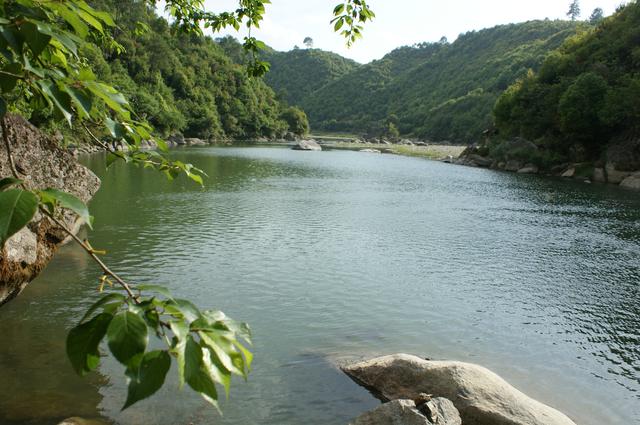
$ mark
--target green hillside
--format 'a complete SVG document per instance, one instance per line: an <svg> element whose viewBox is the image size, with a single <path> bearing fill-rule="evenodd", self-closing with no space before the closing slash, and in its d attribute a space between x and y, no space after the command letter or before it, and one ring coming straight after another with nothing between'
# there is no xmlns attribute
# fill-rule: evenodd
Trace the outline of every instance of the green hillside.
<svg viewBox="0 0 640 425"><path fill-rule="evenodd" d="M395 124L402 134L437 140L448 140L458 142L474 142L492 123L491 111L500 93L519 78L525 76L530 68L537 69L545 56L575 31L575 24L563 21L532 21L526 23L506 25L464 34L451 44L432 43L398 49L380 60L361 67L315 92L302 102L314 128L335 131L355 131L376 133L387 127L389 122Z"/></svg>
<svg viewBox="0 0 640 425"><path fill-rule="evenodd" d="M292 105L299 105L316 91L331 82L345 75L359 67L358 63L334 53L323 51L319 49L295 49L287 52L266 51L263 58L271 64L271 70L265 77L266 82L274 89L278 96Z"/></svg>
<svg viewBox="0 0 640 425"><path fill-rule="evenodd" d="M114 39L124 47L124 52L103 52L96 46L83 53L92 63L100 78L112 84L127 96L136 112L145 118L164 136L181 131L186 137L212 138L240 138L275 137L283 134L289 127L284 119L285 107L277 100L274 91L260 79L250 79L244 67L236 63L227 55L222 47L211 38L172 31L170 24L145 3L132 0L102 0L93 2L95 6L113 14L119 24Z"/></svg>
<svg viewBox="0 0 640 425"><path fill-rule="evenodd" d="M633 2L602 22L595 28L588 28L566 41L563 46L547 58L537 74L530 74L510 87L497 103L495 113L498 140L520 136L533 141L541 148L541 154L551 162L570 161L576 162L604 160L607 149L612 143L624 146L624 155L616 160L620 163L626 163L625 168L640 169L640 145L631 150L628 142L638 136L640 126L640 4Z"/></svg>

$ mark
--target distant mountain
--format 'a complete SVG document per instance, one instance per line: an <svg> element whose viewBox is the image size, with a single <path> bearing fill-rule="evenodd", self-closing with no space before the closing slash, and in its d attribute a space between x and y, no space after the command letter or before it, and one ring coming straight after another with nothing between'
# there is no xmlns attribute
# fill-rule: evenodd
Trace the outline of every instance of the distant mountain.
<svg viewBox="0 0 640 425"><path fill-rule="evenodd" d="M498 26L488 29L463 34L453 43L427 43L396 49L380 60L359 66L352 62L326 77L320 78L311 71L320 72L321 67L313 65L305 55L320 55L331 59L331 63L340 63L337 55L317 50L281 53L273 57L287 59L274 65L266 81L278 92L290 81L285 98L302 107L308 113L312 128L317 130L380 133L393 124L405 135L441 141L475 142L492 123L492 109L499 95L516 80L526 76L530 69L537 70L548 53L562 44L567 37L575 33L577 23L545 20Z"/></svg>
<svg viewBox="0 0 640 425"><path fill-rule="evenodd" d="M292 105L299 105L314 92L333 81L347 74L360 66L357 62L343 57L337 54L316 49L295 49L288 52L277 52L272 50L264 52L264 59L271 63L271 69L264 79L272 87L279 97Z"/></svg>

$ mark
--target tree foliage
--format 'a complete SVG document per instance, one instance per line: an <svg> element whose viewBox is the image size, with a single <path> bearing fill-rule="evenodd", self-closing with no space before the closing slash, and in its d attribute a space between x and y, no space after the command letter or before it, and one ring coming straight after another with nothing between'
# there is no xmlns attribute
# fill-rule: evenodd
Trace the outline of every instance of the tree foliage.
<svg viewBox="0 0 640 425"><path fill-rule="evenodd" d="M520 24L505 25L461 35L454 43L425 43L398 48L379 60L363 65L346 62L334 54L317 50L274 53L268 59L274 64L266 80L278 92L286 92L289 102L300 106L307 112L312 128L326 131L355 132L384 135L388 128L387 124L391 116L397 117L394 123L400 134L441 141L475 142L492 123L492 110L498 96L517 79L526 76L529 69L537 69L549 51L559 46L567 37L575 32L575 24L564 21L533 21Z"/></svg>
<svg viewBox="0 0 640 425"><path fill-rule="evenodd" d="M581 9L580 7L579 0L572 0L572 1L569 6L569 9L566 15L573 21L576 21L579 17L581 13Z"/></svg>
<svg viewBox="0 0 640 425"><path fill-rule="evenodd" d="M581 33L567 40L562 47L548 57L537 74L531 73L509 88L499 99L494 110L496 125L501 139L520 136L534 141L542 148L565 160L597 160L603 153L611 139L617 136L637 134L640 129L640 49L638 45L640 34L640 4L632 2L611 17L604 19L596 28L583 28Z"/></svg>

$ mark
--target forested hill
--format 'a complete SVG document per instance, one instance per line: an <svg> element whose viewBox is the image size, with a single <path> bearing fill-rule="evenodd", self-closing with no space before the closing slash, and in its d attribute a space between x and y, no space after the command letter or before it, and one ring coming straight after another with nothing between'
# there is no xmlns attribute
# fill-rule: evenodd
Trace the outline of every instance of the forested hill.
<svg viewBox="0 0 640 425"><path fill-rule="evenodd" d="M497 103L495 111L498 141L520 136L532 141L539 147L539 154L549 163L565 162L606 161L624 171L640 170L640 60L640 3L632 2L612 16L604 20L595 28L586 29L570 39L559 49L547 58L537 74L532 74L510 87ZM498 155L500 148L494 145L492 150Z"/></svg>
<svg viewBox="0 0 640 425"><path fill-rule="evenodd" d="M92 2L95 7L112 13L119 25L115 38L125 49L124 53L111 52L106 54L97 48L91 51L83 52L92 63L100 78L110 83L127 96L137 113L146 117L158 132L166 136L180 131L186 136L208 139L223 138L239 138L274 137L286 131L287 125L283 118L284 108L276 99L275 92L260 79L249 79L245 68L231 60L220 45L210 38L171 31L170 25L143 2L132 0L97 0Z"/></svg>
<svg viewBox="0 0 640 425"><path fill-rule="evenodd" d="M285 100L292 105L299 105L313 93L327 84L347 74L359 66L357 62L343 57L337 54L316 49L296 49L286 52L266 51L263 58L271 64L271 69L265 78L268 84L275 90L279 97Z"/></svg>
<svg viewBox="0 0 640 425"><path fill-rule="evenodd" d="M317 130L362 132L376 134L383 133L391 123L398 127L401 134L441 141L474 142L492 123L492 109L499 95L516 80L525 76L530 69L537 70L545 57L550 51L560 46L567 37L575 33L576 23L546 20L499 26L492 28L463 34L454 42L424 43L394 50L382 59L357 67L341 77L333 79L316 90L307 90L297 103L308 113L312 128ZM296 68L291 65L287 67L274 67L268 81L298 80L307 74L289 71ZM315 86L318 82L309 78L302 81Z"/></svg>

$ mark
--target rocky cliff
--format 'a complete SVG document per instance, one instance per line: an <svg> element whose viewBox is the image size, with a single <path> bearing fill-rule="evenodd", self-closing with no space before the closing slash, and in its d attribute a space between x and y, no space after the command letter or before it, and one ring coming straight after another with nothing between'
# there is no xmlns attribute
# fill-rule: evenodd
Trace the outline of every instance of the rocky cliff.
<svg viewBox="0 0 640 425"><path fill-rule="evenodd" d="M89 201L99 188L100 180L89 170L77 162L70 154L58 147L56 141L43 133L20 116L8 114L5 118L7 134L3 134L0 146L0 177L11 177L11 170L5 142L9 144L18 174L29 189L38 189L53 188L69 192L85 202ZM36 277L50 261L58 247L64 243L67 235L46 216L37 213L33 220L24 228L9 239L0 251L0 306L18 295L26 285ZM68 227L77 230L81 224L72 212L64 212L62 218Z"/></svg>

